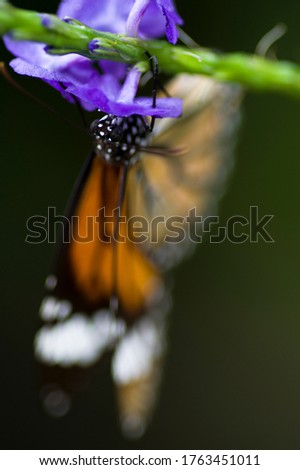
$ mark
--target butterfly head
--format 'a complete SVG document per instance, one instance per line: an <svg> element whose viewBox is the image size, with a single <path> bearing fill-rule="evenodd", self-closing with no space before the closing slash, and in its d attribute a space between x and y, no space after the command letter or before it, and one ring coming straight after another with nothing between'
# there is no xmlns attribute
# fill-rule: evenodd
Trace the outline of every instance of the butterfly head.
<svg viewBox="0 0 300 470"><path fill-rule="evenodd" d="M147 145L148 137L148 133L147 126L142 116L134 115L127 117L118 117L110 114L94 121L91 126L91 131L93 138L95 153L109 163L119 165L125 163L134 164L137 160L137 154L140 148Z"/></svg>

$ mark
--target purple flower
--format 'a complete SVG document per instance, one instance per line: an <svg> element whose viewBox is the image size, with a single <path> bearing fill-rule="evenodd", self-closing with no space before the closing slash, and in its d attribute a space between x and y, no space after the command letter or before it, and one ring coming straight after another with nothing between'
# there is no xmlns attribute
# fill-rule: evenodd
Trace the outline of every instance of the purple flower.
<svg viewBox="0 0 300 470"><path fill-rule="evenodd" d="M10 65L17 73L34 77L40 78L62 93L64 98L73 102L73 95L79 98L82 105L86 110L98 109L121 116L136 113L161 117L166 116L174 117L179 115L181 111L179 100L165 98L158 100L156 109L149 106L150 100L146 98L134 98L137 91L140 75L133 71L126 80L127 68L125 64L103 60L96 62L76 54L71 54L63 56L52 56L46 53L44 45L27 41L15 41L7 35L4 39L7 47L17 58L11 61ZM176 42L177 36L176 25L182 22L171 0L101 0L63 0L60 5L57 14L61 18L69 17L74 18L95 29L117 33L151 38L160 37L165 31L170 42ZM51 18L47 15L40 15L43 26L51 30Z"/></svg>

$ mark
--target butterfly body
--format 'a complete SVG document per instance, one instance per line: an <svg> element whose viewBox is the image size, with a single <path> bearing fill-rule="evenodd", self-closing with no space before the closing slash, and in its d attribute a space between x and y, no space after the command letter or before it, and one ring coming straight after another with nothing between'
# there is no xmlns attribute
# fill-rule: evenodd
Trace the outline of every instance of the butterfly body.
<svg viewBox="0 0 300 470"><path fill-rule="evenodd" d="M127 117L119 117L112 115L106 115L100 119L94 121L91 126L91 132L94 144L95 153L107 162L114 165L133 164L137 161L138 157L139 148L147 145L149 138L149 133L146 126L147 126L142 116L134 115Z"/></svg>

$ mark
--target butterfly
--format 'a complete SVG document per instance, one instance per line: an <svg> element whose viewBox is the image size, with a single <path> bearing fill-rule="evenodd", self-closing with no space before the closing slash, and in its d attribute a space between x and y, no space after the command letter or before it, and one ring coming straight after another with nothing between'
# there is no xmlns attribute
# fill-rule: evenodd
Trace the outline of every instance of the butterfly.
<svg viewBox="0 0 300 470"><path fill-rule="evenodd" d="M192 250L187 236L177 237L174 243L166 241L177 225L167 222L181 219L184 234L188 228L187 217L192 208L197 208L197 214L204 216L212 213L222 193L227 175L232 165L232 151L239 120L239 108L241 93L238 87L217 82L209 78L180 74L166 85L167 94L183 99L183 115L178 119L162 119L157 122L151 135L143 117L138 115L123 117L105 115L92 123L93 150L90 154L75 185L67 212L67 220L53 270L46 280L46 293L40 309L42 325L35 338L35 355L44 368L42 397L45 408L51 414L60 416L69 411L72 391L81 387L92 368L108 353L111 358L111 369L122 430L128 437L139 437L145 430L153 412L160 384L167 343L167 319L171 306L170 290L165 273Z"/></svg>

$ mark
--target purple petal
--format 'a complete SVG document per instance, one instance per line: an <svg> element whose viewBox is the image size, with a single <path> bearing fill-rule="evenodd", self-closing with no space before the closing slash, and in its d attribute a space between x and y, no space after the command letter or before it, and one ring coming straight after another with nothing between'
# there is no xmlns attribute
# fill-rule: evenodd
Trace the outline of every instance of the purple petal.
<svg viewBox="0 0 300 470"><path fill-rule="evenodd" d="M79 74L79 70L81 70L81 76L83 75L83 71L90 71L90 74L93 68L90 60L74 54L70 54L62 56L52 56L46 53L44 49L45 45L28 41L13 41L7 34L3 39L8 50L16 56L32 65L40 67L50 72L60 73L68 73L70 79L74 73L74 80ZM88 75L87 78L91 78ZM24 74L26 74L24 69Z"/></svg>
<svg viewBox="0 0 300 470"><path fill-rule="evenodd" d="M117 97L119 93L119 87L116 83L113 85L112 77L107 84L103 84L102 89L97 88L93 89L89 86L77 87L69 87L68 91L81 99L91 103L95 107L106 113L110 113L119 116L128 116L134 114L138 114L147 116L166 117L178 117L182 111L182 103L180 99L172 98L161 98L157 99L157 104L156 108L153 108L153 103L151 98L140 97L130 102L123 101L119 101ZM112 89L114 85L116 89Z"/></svg>
<svg viewBox="0 0 300 470"><path fill-rule="evenodd" d="M129 14L126 27L126 33L130 36L136 36L138 35L151 38L158 37L166 33L169 42L175 44L178 38L177 25L182 24L182 20L176 11L174 4L171 0L136 0Z"/></svg>
<svg viewBox="0 0 300 470"><path fill-rule="evenodd" d="M150 0L136 0L133 6L130 11L127 21L126 26L126 34L129 36L138 36L138 31L141 20L144 15L147 8L150 2Z"/></svg>
<svg viewBox="0 0 300 470"><path fill-rule="evenodd" d="M165 117L175 118L180 116L182 112L182 100L175 98L158 98L157 103L155 108L153 108L153 103L151 98L140 97L135 99L133 103L117 102L108 102L110 110L104 110L105 112L109 112L118 116L128 116L133 114L137 114L147 116L155 116L159 118L167 118Z"/></svg>
<svg viewBox="0 0 300 470"><path fill-rule="evenodd" d="M144 16L142 17L139 28L139 35L143 38L149 38L151 39L158 38L165 35L166 31L166 24L165 17L161 13L161 11L157 4L156 0L151 0L149 5Z"/></svg>
<svg viewBox="0 0 300 470"><path fill-rule="evenodd" d="M30 64L22 59L13 59L10 63L10 65L16 73L23 75L27 75L33 77L40 78L44 80L59 82L63 82L67 81L64 75L57 72L52 72L42 67L35 65Z"/></svg>
<svg viewBox="0 0 300 470"><path fill-rule="evenodd" d="M95 29L123 34L125 33L126 21L134 0L101 0L101 2L96 0L63 0L60 5L57 13L60 18L71 17L80 21Z"/></svg>
<svg viewBox="0 0 300 470"><path fill-rule="evenodd" d="M107 60L102 60L100 61L99 61L101 68L104 74L109 74L114 75L117 79L122 80L126 77L126 74L128 66L124 63L120 62L115 62Z"/></svg>
<svg viewBox="0 0 300 470"><path fill-rule="evenodd" d="M175 44L178 38L178 34L177 25L183 24L183 20L178 14L171 0L157 0L158 5L160 8L162 13L165 17L166 21L166 34L167 38L170 43Z"/></svg>
<svg viewBox="0 0 300 470"><path fill-rule="evenodd" d="M92 86L91 83L81 86L69 85L67 91L73 94L78 97L83 99L91 103L96 107L101 108L101 103L108 100L112 100L116 99L119 95L121 88L118 80L112 75L105 74L99 78L97 86Z"/></svg>
<svg viewBox="0 0 300 470"><path fill-rule="evenodd" d="M51 61L51 57L45 53L44 49L44 45L28 41L16 41L12 39L9 35L5 35L3 38L6 47L10 52L16 56L18 56L23 59L29 61L34 64L41 65L47 61L47 60Z"/></svg>
<svg viewBox="0 0 300 470"><path fill-rule="evenodd" d="M119 102L132 102L134 99L136 95L141 75L141 72L137 69L133 67L130 71L129 71L121 91L119 94L118 99Z"/></svg>

